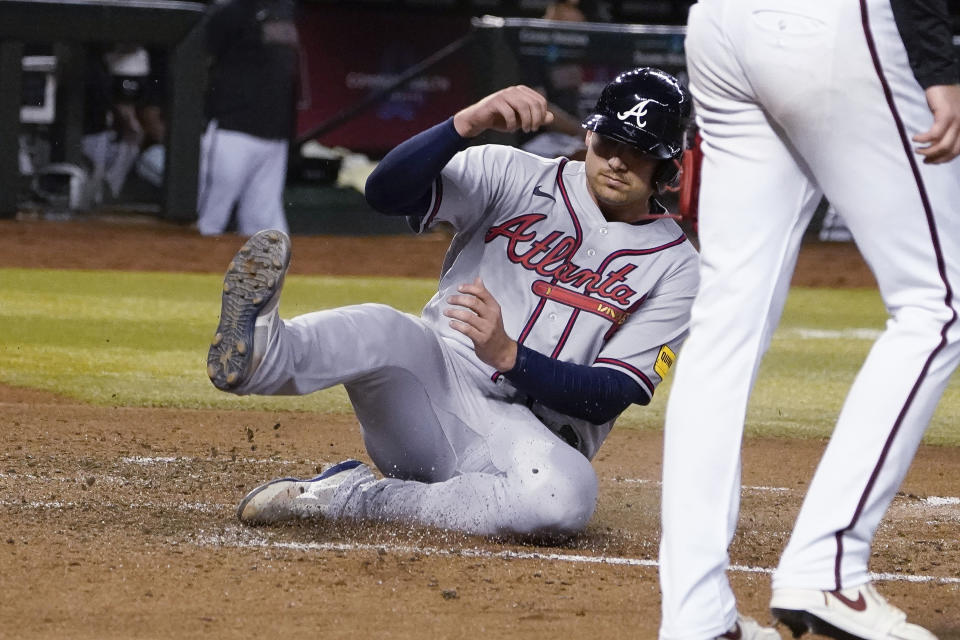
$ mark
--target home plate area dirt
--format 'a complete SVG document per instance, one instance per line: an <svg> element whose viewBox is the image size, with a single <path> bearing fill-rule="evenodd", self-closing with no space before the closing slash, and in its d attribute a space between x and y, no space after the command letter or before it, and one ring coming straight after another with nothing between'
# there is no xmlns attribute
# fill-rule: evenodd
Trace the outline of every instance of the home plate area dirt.
<svg viewBox="0 0 960 640"><path fill-rule="evenodd" d="M656 561L659 536L659 485L662 437L658 431L615 430L593 463L601 482L597 512L585 532L561 545L485 539L420 528L316 523L250 528L235 521L235 505L247 490L272 476L313 474L320 465L350 457L366 459L354 417L286 412L216 411L95 407L39 391L0 387L0 638L279 638L303 636L326 638L655 638L660 617ZM942 639L960 639L960 455L955 448L924 446L879 531L871 564L882 593ZM190 230L174 226L0 221L0 267L117 268L221 272L240 243L238 237L200 239ZM769 621L770 569L775 566L825 442L749 437L744 444L742 519L731 552L731 578L743 613ZM436 276L448 238L434 235L422 239L294 237L295 273L374 274L398 263L404 275ZM872 282L852 245L816 245L802 252L796 283L833 286Z"/></svg>

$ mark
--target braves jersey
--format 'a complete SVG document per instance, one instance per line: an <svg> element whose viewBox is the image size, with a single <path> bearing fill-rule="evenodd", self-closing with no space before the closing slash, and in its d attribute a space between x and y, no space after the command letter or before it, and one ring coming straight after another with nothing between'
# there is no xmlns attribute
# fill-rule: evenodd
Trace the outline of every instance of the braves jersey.
<svg viewBox="0 0 960 640"><path fill-rule="evenodd" d="M666 217L635 224L607 221L587 190L584 164L563 159L545 159L507 146L486 145L469 148L455 155L435 183L431 206L421 223L421 231L444 221L457 231L442 267L439 289L423 310L422 318L490 377L490 392L509 396L518 393L509 382L477 358L469 338L451 328L443 312L448 297L457 294L457 287L479 276L500 304L506 333L525 346L565 362L613 368L632 377L650 397L671 366L687 331L690 306L698 285L697 253L677 224ZM568 425L578 434L577 447L590 459L607 435L614 421L598 426L554 412L530 402L532 410L556 432Z"/></svg>

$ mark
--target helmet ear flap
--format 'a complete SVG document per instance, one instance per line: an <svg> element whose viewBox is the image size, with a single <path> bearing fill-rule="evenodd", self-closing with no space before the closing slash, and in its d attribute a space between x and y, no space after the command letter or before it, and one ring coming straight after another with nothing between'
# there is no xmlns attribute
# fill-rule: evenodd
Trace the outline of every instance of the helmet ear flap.
<svg viewBox="0 0 960 640"><path fill-rule="evenodd" d="M659 162L655 168L652 177L653 184L657 193L662 193L678 186L681 167L679 162L673 158L669 158Z"/></svg>

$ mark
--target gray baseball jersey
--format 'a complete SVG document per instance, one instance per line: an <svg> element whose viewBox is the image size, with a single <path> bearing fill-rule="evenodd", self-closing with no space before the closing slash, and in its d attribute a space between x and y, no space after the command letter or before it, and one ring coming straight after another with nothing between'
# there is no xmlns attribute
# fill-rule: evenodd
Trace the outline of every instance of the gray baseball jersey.
<svg viewBox="0 0 960 640"><path fill-rule="evenodd" d="M456 344L458 352L484 366L504 397L517 393L507 381L477 359L470 339L450 327L443 313L448 296L457 294L457 286L480 276L500 305L507 334L529 348L563 361L614 368L633 378L650 397L671 366L687 328L687 310L698 287L697 254L675 221L665 217L639 224L606 221L587 191L583 162L543 158L505 146L486 145L469 148L453 157L436 183L431 211L421 222L424 229L446 221L457 231L443 266L439 290L423 311L423 318L446 339ZM568 423L579 433L582 452L591 459L611 429L612 422L599 426L556 414L537 404L533 409L550 427Z"/></svg>
<svg viewBox="0 0 960 640"><path fill-rule="evenodd" d="M588 193L582 163L543 159L509 147L479 146L456 154L437 179L430 209L420 223L423 230L446 220L457 230L443 266L439 290L418 317L375 303L314 312L274 324L262 362L238 393L303 394L340 384L345 386L361 426L365 448L385 479L337 493L328 509L335 517L415 523L482 534L571 534L585 527L596 505L597 479L589 461L609 432L612 424L594 425L553 412L537 404L476 356L471 341L451 327L443 312L458 286L480 276L500 305L507 334L526 346L563 361L614 368L632 377L650 395L669 369L684 333L697 283L697 254L673 220L659 219L640 225L607 222ZM579 438L576 450L558 436L572 429Z"/></svg>

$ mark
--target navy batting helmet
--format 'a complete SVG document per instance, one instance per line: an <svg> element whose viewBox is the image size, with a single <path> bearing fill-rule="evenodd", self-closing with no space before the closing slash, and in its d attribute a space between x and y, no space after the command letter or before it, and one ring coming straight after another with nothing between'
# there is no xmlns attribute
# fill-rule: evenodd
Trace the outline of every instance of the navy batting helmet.
<svg viewBox="0 0 960 640"><path fill-rule="evenodd" d="M593 113L583 120L582 126L597 133L635 147L652 156L663 160L679 158L684 149L684 136L691 110L689 93L679 80L662 70L645 67L622 72L604 88L597 102Z"/></svg>

